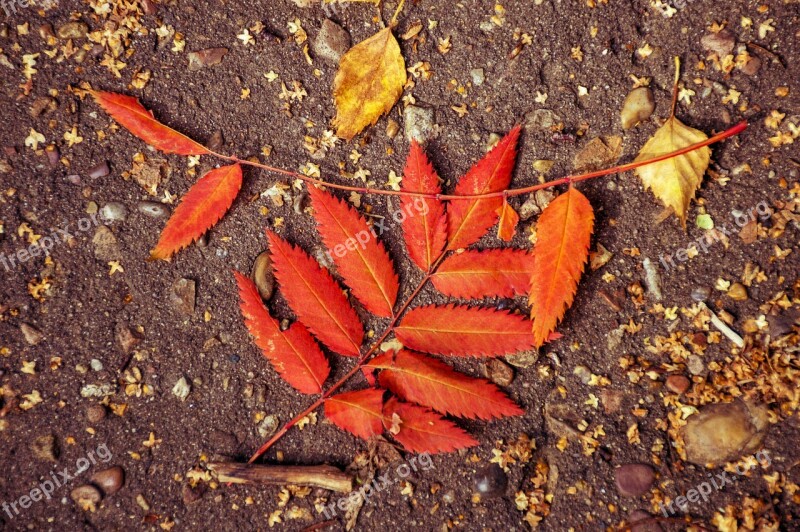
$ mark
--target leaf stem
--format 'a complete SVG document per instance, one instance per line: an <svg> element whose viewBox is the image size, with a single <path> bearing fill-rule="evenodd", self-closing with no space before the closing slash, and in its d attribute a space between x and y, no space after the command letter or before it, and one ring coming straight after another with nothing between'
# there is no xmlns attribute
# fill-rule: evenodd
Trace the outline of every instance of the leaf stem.
<svg viewBox="0 0 800 532"><path fill-rule="evenodd" d="M674 56L675 72L673 86L672 100L671 105L670 118L675 117L675 112L678 95L678 87L680 76L680 59L678 56Z"/></svg>
<svg viewBox="0 0 800 532"><path fill-rule="evenodd" d="M336 391L358 372L384 341L394 330L401 316L431 278L447 253L446 248L434 262L424 277L394 316L391 322L379 339L369 349L365 354L360 357L354 367L323 393L321 397L287 423L252 455L247 463L252 463L256 460L282 437L303 418L321 406L327 398Z"/></svg>
<svg viewBox="0 0 800 532"><path fill-rule="evenodd" d="M309 183L334 189L369 194L391 196L404 196L417 197L445 201L470 200L524 195L542 189L628 171L685 154L706 146L716 143L740 133L746 129L748 125L746 121L742 121L734 126L705 140L677 150L642 161L636 161L606 169L575 175L570 175L554 180L532 186L489 193L466 195L437 194L377 189L371 188L336 184L288 170L213 152L211 154L222 159L262 169L271 172L291 177Z"/></svg>

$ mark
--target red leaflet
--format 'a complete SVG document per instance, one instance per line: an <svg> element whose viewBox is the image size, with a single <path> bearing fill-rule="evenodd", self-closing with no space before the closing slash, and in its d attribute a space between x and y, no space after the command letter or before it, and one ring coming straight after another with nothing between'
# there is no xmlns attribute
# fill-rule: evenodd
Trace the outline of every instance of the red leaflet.
<svg viewBox="0 0 800 532"><path fill-rule="evenodd" d="M404 317L400 325L395 328L395 336L406 348L434 354L461 356L500 356L514 353L531 348L535 344L530 322L520 316L492 309L452 305L444 306L429 305L412 309Z"/></svg>
<svg viewBox="0 0 800 532"><path fill-rule="evenodd" d="M468 171L466 175L460 179L454 191L455 195L469 195L503 191L509 187L516 158L516 148L521 126L516 126L482 159ZM498 219L498 209L502 207L504 201L502 197L475 200L452 200L447 210L449 238L448 249L453 250L466 247L478 241Z"/></svg>
<svg viewBox="0 0 800 532"><path fill-rule="evenodd" d="M134 135L155 148L166 153L174 153L182 155L201 155L210 153L208 149L182 134L160 123L153 117L152 113L143 107L136 98L116 93L97 91L89 91L98 104L117 122Z"/></svg>
<svg viewBox="0 0 800 532"><path fill-rule="evenodd" d="M594 216L592 207L587 198L575 188L571 187L567 192L559 196L544 209L537 223L538 239L533 249L534 263L529 300L536 346L541 346L562 318L568 307L572 304L579 280L588 257L588 250L593 229Z"/></svg>
<svg viewBox="0 0 800 532"><path fill-rule="evenodd" d="M455 371L448 365L436 359L404 350L395 353L391 352L380 355L368 363L368 367L382 370L379 375L379 383L402 399L429 407L446 414L470 418L490 419L521 414L525 412L499 390L495 385L483 379L473 378Z"/></svg>
<svg viewBox="0 0 800 532"><path fill-rule="evenodd" d="M242 185L242 169L238 163L212 170L199 179L184 196L167 223L156 246L151 252L151 259L167 259L202 236L205 232L219 221L232 205Z"/></svg>
<svg viewBox="0 0 800 532"><path fill-rule="evenodd" d="M488 297L511 297L528 294L530 286L530 278L533 267L532 255L523 250L507 248L482 251L467 250L463 253L454 255L444 260L432 278L433 286L446 296L470 299L478 299Z"/></svg>
<svg viewBox="0 0 800 532"><path fill-rule="evenodd" d="M424 271L428 271L433 262L439 257L445 245L447 237L447 220L443 201L403 196L401 200L401 209L406 215L402 223L404 238L411 260ZM437 194L441 192L439 178L422 148L416 141L412 141L401 183L402 190L406 191Z"/></svg>
<svg viewBox="0 0 800 532"><path fill-rule="evenodd" d="M358 356L363 337L363 327L355 311L348 301L341 288L326 270L321 267L319 263L299 248L294 247L267 229L270 255L275 271L275 277L279 281L282 293L301 322L324 344L334 351L349 356Z"/></svg>
<svg viewBox="0 0 800 532"><path fill-rule="evenodd" d="M325 400L324 414L338 427L366 440L383 432L383 390L375 389L366 389L358 391L343 393L333 396Z"/></svg>
<svg viewBox="0 0 800 532"><path fill-rule="evenodd" d="M319 232L343 280L351 289L354 296L371 312L382 317L391 317L399 288L398 277L394 270L392 262L383 244L378 241L370 224L347 203L315 187L308 187Z"/></svg>
<svg viewBox="0 0 800 532"><path fill-rule="evenodd" d="M498 237L504 241L508 242L512 240L520 218L518 214L508 202L504 201L502 206L497 211L499 217L498 228Z"/></svg>
<svg viewBox="0 0 800 532"><path fill-rule="evenodd" d="M426 452L432 454L443 452L451 452L459 449L473 446L479 444L469 434L451 422L423 407L402 402L394 398L390 398L384 407L384 423L387 429L399 443L409 451L421 453Z"/></svg>
<svg viewBox="0 0 800 532"><path fill-rule="evenodd" d="M281 331L279 323L270 316L253 282L239 272L234 272L239 290L241 312L248 330L263 353L283 379L300 392L309 394L320 393L330 370L328 363L323 353L306 328L296 321L287 331Z"/></svg>

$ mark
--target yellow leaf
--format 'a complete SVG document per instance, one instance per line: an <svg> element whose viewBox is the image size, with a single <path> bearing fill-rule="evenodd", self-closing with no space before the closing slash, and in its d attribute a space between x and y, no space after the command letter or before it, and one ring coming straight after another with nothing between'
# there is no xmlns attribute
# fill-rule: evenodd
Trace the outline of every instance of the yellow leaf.
<svg viewBox="0 0 800 532"><path fill-rule="evenodd" d="M656 197L668 207L672 208L685 227L686 217L689 205L701 183L704 173L709 165L711 150L706 146L676 157L640 167L635 170L646 188L651 190ZM636 160L637 162L660 156L703 141L709 137L703 132L685 125L673 115L664 124L648 141L641 150Z"/></svg>
<svg viewBox="0 0 800 532"><path fill-rule="evenodd" d="M334 98L338 112L333 122L339 137L349 140L369 125L374 124L380 116L388 112L397 101L402 93L406 80L405 64L398 42L392 33L391 28L387 27L376 34L352 47L341 59L338 72L334 80Z"/></svg>

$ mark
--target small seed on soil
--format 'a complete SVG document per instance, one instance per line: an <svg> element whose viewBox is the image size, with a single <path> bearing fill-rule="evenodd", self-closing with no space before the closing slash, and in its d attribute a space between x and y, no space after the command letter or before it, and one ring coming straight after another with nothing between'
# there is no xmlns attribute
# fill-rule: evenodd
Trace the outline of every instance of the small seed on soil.
<svg viewBox="0 0 800 532"><path fill-rule="evenodd" d="M674 374L667 377L665 384L666 388L672 392L678 394L682 394L688 389L691 384L691 382L686 376Z"/></svg>
<svg viewBox="0 0 800 532"><path fill-rule="evenodd" d="M170 293L170 301L176 309L186 315L191 315L195 312L196 285L195 281L190 279L182 278L175 282Z"/></svg>
<svg viewBox="0 0 800 532"><path fill-rule="evenodd" d="M473 478L474 484L474 489L480 494L482 498L489 498L501 496L505 493L508 481L507 477L503 470L496 464L492 463L475 473Z"/></svg>
<svg viewBox="0 0 800 532"><path fill-rule="evenodd" d="M338 64L341 58L351 46L351 38L348 32L330 19L324 20L321 28L313 44L313 50L317 57L332 64Z"/></svg>
<svg viewBox="0 0 800 532"><path fill-rule="evenodd" d="M509 386L512 382L514 378L514 371L508 364L496 358L491 358L485 363L484 368L485 375L494 383L500 386Z"/></svg>
<svg viewBox="0 0 800 532"><path fill-rule="evenodd" d="M82 485L75 488L70 492L70 496L75 503L85 511L94 511L102 499L102 496L99 490L93 486L89 485Z"/></svg>
<svg viewBox="0 0 800 532"><path fill-rule="evenodd" d="M96 424L100 422L105 419L106 415L106 410L104 406L99 404L93 404L88 407L86 411L86 417L90 424Z"/></svg>
<svg viewBox="0 0 800 532"><path fill-rule="evenodd" d="M638 497L646 493L652 485L655 479L655 472L651 466L644 464L626 464L615 469L615 481L617 489L620 495L624 497Z"/></svg>
<svg viewBox="0 0 800 532"><path fill-rule="evenodd" d="M92 483L99 487L106 496L114 495L124 484L124 471L122 467L118 466L114 466L109 468L99 471L93 475L90 479Z"/></svg>
<svg viewBox="0 0 800 532"><path fill-rule="evenodd" d="M620 115L620 117L623 129L627 130L648 119L652 114L655 108L655 103L652 92L649 87L638 87L630 92L626 97Z"/></svg>

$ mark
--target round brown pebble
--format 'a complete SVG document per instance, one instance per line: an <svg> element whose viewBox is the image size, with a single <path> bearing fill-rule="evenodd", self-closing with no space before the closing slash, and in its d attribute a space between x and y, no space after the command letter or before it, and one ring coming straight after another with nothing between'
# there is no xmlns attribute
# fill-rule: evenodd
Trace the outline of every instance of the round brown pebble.
<svg viewBox="0 0 800 532"><path fill-rule="evenodd" d="M651 466L644 464L626 464L615 469L615 480L617 489L620 495L627 497L638 497L644 494L650 489L655 479L655 472Z"/></svg>
<svg viewBox="0 0 800 532"><path fill-rule="evenodd" d="M514 371L510 366L498 359L492 358L484 365L485 374L491 381L500 386L509 386L512 382L514 378Z"/></svg>
<svg viewBox="0 0 800 532"><path fill-rule="evenodd" d="M691 382L686 376L674 374L667 377L665 385L667 389L674 393L679 394L683 394L688 389L691 384Z"/></svg>
<svg viewBox="0 0 800 532"><path fill-rule="evenodd" d="M95 404L88 407L86 411L86 415L87 419L90 423L95 424L101 422L106 416L106 411L105 407L99 404Z"/></svg>
<svg viewBox="0 0 800 532"><path fill-rule="evenodd" d="M124 485L124 471L122 467L118 466L114 466L95 473L91 478L91 482L99 487L106 496L112 495L118 491Z"/></svg>

